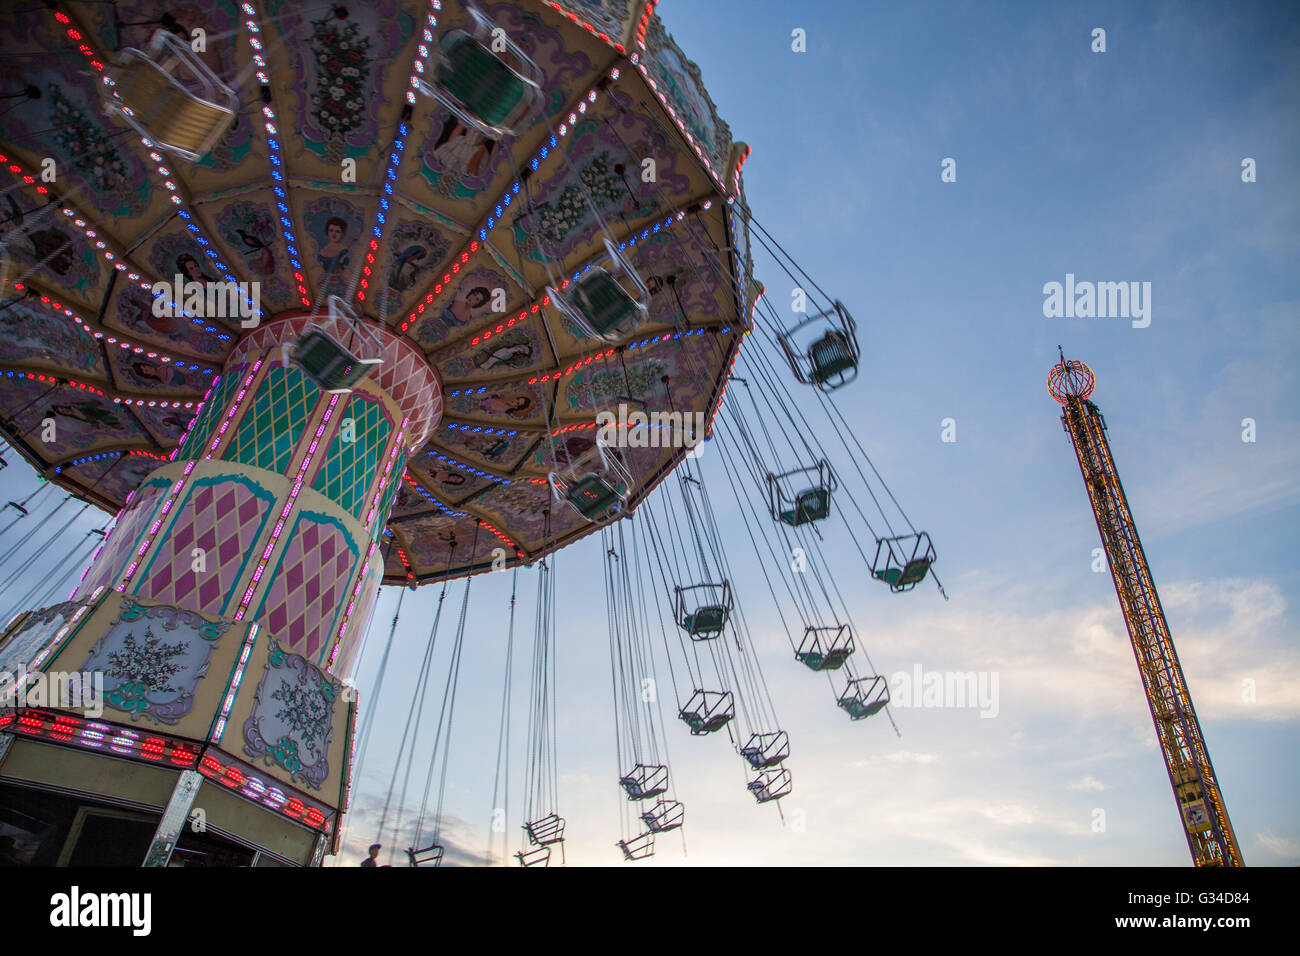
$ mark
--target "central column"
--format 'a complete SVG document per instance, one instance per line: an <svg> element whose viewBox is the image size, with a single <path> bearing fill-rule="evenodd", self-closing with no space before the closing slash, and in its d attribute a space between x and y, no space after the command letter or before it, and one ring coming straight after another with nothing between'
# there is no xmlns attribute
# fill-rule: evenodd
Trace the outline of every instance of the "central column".
<svg viewBox="0 0 1300 956"><path fill-rule="evenodd" d="M441 416L441 393L438 378L415 347L385 329L378 330L385 347L385 363L346 394L325 394L288 357L295 339L309 328L328 328L330 320L303 316L274 322L246 337L234 350L170 463L158 469L132 495L77 594L90 594L100 585L151 603L162 603L233 621L256 620L281 646L327 670L351 662L369 618L383 571L377 548L410 450L420 447ZM334 338L346 341L343 329Z"/></svg>

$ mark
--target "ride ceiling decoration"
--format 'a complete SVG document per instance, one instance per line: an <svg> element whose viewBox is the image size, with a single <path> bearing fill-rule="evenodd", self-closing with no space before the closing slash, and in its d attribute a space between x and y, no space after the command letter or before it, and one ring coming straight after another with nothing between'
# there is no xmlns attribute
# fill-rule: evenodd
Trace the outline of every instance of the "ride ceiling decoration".
<svg viewBox="0 0 1300 956"><path fill-rule="evenodd" d="M12 107L0 123L0 235L13 264L0 308L0 429L45 477L114 512L164 458L203 456L201 441L176 447L215 382L217 404L229 398L227 360L252 333L234 317L156 314L150 286L172 280L259 282L261 326L307 308L319 315L329 294L350 298L358 314L399 331L442 380L447 421L409 454L390 529L412 566L386 547L385 582L429 581L481 569L503 539L452 555L444 540L473 541L476 521L488 522L511 542L509 562L530 561L591 532L594 526L548 496L547 474L578 450L551 437L592 428L598 413L632 397L712 416L749 314L733 283L731 204L740 200L740 157L693 65L661 27L651 4L615 1L482 3L482 13L506 31L541 71L540 116L514 136L490 139L412 85L426 71L436 37L473 26L464 4L438 3L436 35L427 31L425 0L383 0L376 4L139 2L61 4L7 22L0 90L32 83L42 94ZM164 15L188 38L200 27L207 41L194 55L238 97L238 115L211 150L192 163L159 150L104 108L117 89L107 82L127 48L147 49ZM611 346L585 336L547 297L551 270L570 282L603 255L606 229L649 287L648 323L627 342ZM685 448L629 449L632 508L681 460ZM41 422L54 416L58 440L41 442ZM40 176L49 158L57 173L52 183Z"/></svg>

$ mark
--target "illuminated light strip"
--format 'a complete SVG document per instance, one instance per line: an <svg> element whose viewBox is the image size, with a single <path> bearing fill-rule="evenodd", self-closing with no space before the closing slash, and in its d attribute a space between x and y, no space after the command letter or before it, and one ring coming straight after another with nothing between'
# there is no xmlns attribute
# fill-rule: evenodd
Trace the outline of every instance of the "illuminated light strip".
<svg viewBox="0 0 1300 956"><path fill-rule="evenodd" d="M435 284L434 291L426 295L425 300L417 305L400 327L400 331L406 331L419 315L423 314L427 305L431 304L437 295L441 294L445 284L449 284L453 274L459 273L461 265L468 262L470 255L478 251L479 245L479 240L471 240L467 247L463 250L453 263L451 272L444 274L443 281ZM523 313L510 324L523 318Z"/></svg>
<svg viewBox="0 0 1300 956"><path fill-rule="evenodd" d="M168 457L143 450L133 449L135 450L121 450L101 453L76 459L63 465L55 466L54 474L61 474L64 468L73 468L89 462L107 458L118 458L133 455L149 457L162 462L169 461Z"/></svg>
<svg viewBox="0 0 1300 956"><path fill-rule="evenodd" d="M27 379L44 382L57 386L67 386L81 389L102 396L106 393L94 386L61 377L57 375L5 370L4 377Z"/></svg>
<svg viewBox="0 0 1300 956"><path fill-rule="evenodd" d="M204 374L215 374L216 369L211 367L205 368L159 351L152 346L139 344L122 336L105 333L94 328L85 320L60 302L45 295L38 295L39 301L53 310L59 312L70 318L88 334L95 338L117 345L119 349L130 350L132 354L142 354L146 357L171 364L182 370L198 371ZM19 283L14 287L20 290L25 287Z"/></svg>
<svg viewBox="0 0 1300 956"><path fill-rule="evenodd" d="M126 257L122 252L115 253L108 248L106 241L100 238L93 228L89 227L85 219L78 217L71 208L64 206L61 211L85 236L95 249L118 271L126 274L129 279L139 283L141 288L150 289L151 285L142 279L141 274L132 270L122 261ZM10 172L19 175L25 183L35 186L37 192L44 195L50 192L45 186L36 184L34 175L24 170L22 165L4 153L0 153L0 164L6 164Z"/></svg>
<svg viewBox="0 0 1300 956"><path fill-rule="evenodd" d="M647 0L637 27L635 40L639 49L644 50L646 46L646 34L650 18L654 10L656 0ZM636 62L635 53L633 62Z"/></svg>
<svg viewBox="0 0 1300 956"><path fill-rule="evenodd" d="M222 422L218 433L211 441L208 452L204 456L204 460L212 460L216 450L228 429L230 423L240 407L253 379L265 360L260 358L254 365L232 403L230 408Z"/></svg>
<svg viewBox="0 0 1300 956"><path fill-rule="evenodd" d="M527 384L532 385L560 379L567 374L571 374L587 364L593 359L612 356L615 352L615 348L610 348L602 352L598 352L591 356L589 360L584 360L580 363L576 363L563 371L557 371L541 377L534 377L528 380ZM665 338L671 337L671 333L666 333Z"/></svg>
<svg viewBox="0 0 1300 956"><path fill-rule="evenodd" d="M296 797L286 798L283 792L233 765L225 765L213 754L206 754L198 762L197 768L200 773L229 789L239 791L243 796L269 807L279 813L321 832L330 833L329 823L320 809L306 805Z"/></svg>
<svg viewBox="0 0 1300 956"><path fill-rule="evenodd" d="M433 504L446 515L452 517L464 517L469 515L465 512L457 512L453 511L435 498L418 483L415 479L410 476L409 472L404 471L402 476L405 481L428 501Z"/></svg>
<svg viewBox="0 0 1300 956"><path fill-rule="evenodd" d="M79 717L40 710L27 709L15 714L8 714L0 718L0 730L14 724L14 729L29 736L96 751L111 751L116 755L190 769L198 762L199 752L192 743L141 732Z"/></svg>
<svg viewBox="0 0 1300 956"><path fill-rule="evenodd" d="M326 666L327 672L332 668L355 607L368 570L369 563L377 546L377 541L372 541L369 548L365 559L361 565L361 570L354 588L342 622L336 635L335 642Z"/></svg>
<svg viewBox="0 0 1300 956"><path fill-rule="evenodd" d="M411 418L407 417L403 420L382 471L371 505L364 522L364 526L368 530L374 521L381 497L394 470L394 462Z"/></svg>
<svg viewBox="0 0 1300 956"><path fill-rule="evenodd" d="M610 37L576 14L563 7L554 0L545 0L548 6L565 16L622 53L626 52L623 45Z"/></svg>
<svg viewBox="0 0 1300 956"><path fill-rule="evenodd" d="M485 520L480 519L480 524L501 540L517 551L517 556L522 558L523 554L518 551L518 545L508 537Z"/></svg>
<svg viewBox="0 0 1300 956"><path fill-rule="evenodd" d="M297 497L302 489L305 476L327 425L341 396L337 394L333 394L309 447L301 463L292 488L269 540L261 556L250 583L234 617L236 621L242 620L248 609L254 594L294 505Z"/></svg>
<svg viewBox="0 0 1300 956"><path fill-rule="evenodd" d="M399 123L398 134L393 141L384 177L375 224L372 228L372 237L365 257L356 295L359 301L365 300L376 255L386 227L394 189L404 150L410 130L409 122L404 118ZM418 47L418 52L409 81L406 96L407 110L414 106L421 77L425 72L433 39L433 31L437 25L436 13L441 7L439 0L432 1Z"/></svg>
<svg viewBox="0 0 1300 956"><path fill-rule="evenodd" d="M431 451L426 453L431 457L439 461L445 462L453 467L470 472L476 476L488 478L506 485L511 484L511 480L486 471L482 471L471 466L462 463L450 457Z"/></svg>
<svg viewBox="0 0 1300 956"><path fill-rule="evenodd" d="M172 507L175 503L195 462L189 462L184 472L184 476L176 481L158 516L136 551L135 558L128 567L122 579L114 589L120 593L124 593L140 563L142 558L152 545L160 529Z"/></svg>
<svg viewBox="0 0 1300 956"><path fill-rule="evenodd" d="M209 738L212 743L219 744L222 738L229 714L236 696L254 643L260 627L257 622L252 622L250 626L239 657L230 680L227 693L213 731Z"/></svg>
<svg viewBox="0 0 1300 956"><path fill-rule="evenodd" d="M223 376L218 375L210 384L208 389L203 398L199 403L194 415L184 432L181 436L176 447L171 454L171 460L175 461L194 426L199 420L207 404L210 400Z"/></svg>
<svg viewBox="0 0 1300 956"><path fill-rule="evenodd" d="M191 409L195 408L195 402L165 401L124 398L119 396L114 396L113 400L115 404L138 407L157 407L161 409L172 408L180 409L182 408Z"/></svg>
<svg viewBox="0 0 1300 956"><path fill-rule="evenodd" d="M410 563L405 552L401 547L394 548L403 564L406 573L407 581L413 581L414 577Z"/></svg>
<svg viewBox="0 0 1300 956"><path fill-rule="evenodd" d="M481 434L485 437L512 437L518 434L518 429L508 431L501 429L496 429L485 426L474 425L467 423L457 423L444 420L441 424L450 430L458 430L475 434ZM457 393L453 392L453 396Z"/></svg>
<svg viewBox="0 0 1300 956"><path fill-rule="evenodd" d="M278 135L276 112L270 102L263 101L262 109L271 165L271 173L280 225L283 230L298 293L303 307L311 308L311 302L306 285L284 186L283 158ZM258 80L264 91L269 91L270 84L268 71L255 10L251 3L245 2L240 4L249 32L249 42Z"/></svg>

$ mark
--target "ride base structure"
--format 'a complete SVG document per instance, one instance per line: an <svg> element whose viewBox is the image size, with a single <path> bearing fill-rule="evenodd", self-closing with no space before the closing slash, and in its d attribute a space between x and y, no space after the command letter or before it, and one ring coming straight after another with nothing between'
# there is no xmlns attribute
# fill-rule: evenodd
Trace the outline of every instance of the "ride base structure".
<svg viewBox="0 0 1300 956"><path fill-rule="evenodd" d="M16 617L0 636L0 670L103 675L102 715L65 700L56 709L30 705L0 716L0 783L19 782L43 801L64 799L86 835L65 851L67 857L30 863L85 865L108 861L167 866L178 846L222 844L230 862L310 865L337 848L339 818L348 806L356 696L334 673L349 673L372 612L383 570L377 551L407 457L438 423L443 402L437 375L406 340L380 329L384 363L345 394L325 392L283 355L308 327L321 329L330 323L307 315L275 321L244 339L232 354L181 445L178 459L156 470L130 499L71 601ZM186 828L199 807L203 826Z"/></svg>

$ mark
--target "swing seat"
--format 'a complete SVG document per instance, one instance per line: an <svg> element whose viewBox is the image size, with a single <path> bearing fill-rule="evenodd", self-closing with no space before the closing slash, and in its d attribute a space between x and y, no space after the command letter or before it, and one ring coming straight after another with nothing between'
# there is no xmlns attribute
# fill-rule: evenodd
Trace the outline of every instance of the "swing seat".
<svg viewBox="0 0 1300 956"><path fill-rule="evenodd" d="M872 716L882 710L889 701L888 687L884 676L870 676L851 681L837 702L839 706L847 712L853 721L860 720Z"/></svg>
<svg viewBox="0 0 1300 956"><path fill-rule="evenodd" d="M928 558L919 558L908 562L903 568L891 567L876 572L875 577L883 581L892 587L901 589L912 586L923 580L929 570L931 562Z"/></svg>
<svg viewBox="0 0 1300 956"><path fill-rule="evenodd" d="M190 161L197 161L217 143L235 121L239 104L238 97L196 56L187 42L183 42L168 30L160 29L152 37L147 53L134 49L123 50L124 63L114 74L115 87L106 89L108 111L122 119L137 132L159 147Z"/></svg>
<svg viewBox="0 0 1300 956"><path fill-rule="evenodd" d="M839 703L846 711L853 720L859 720L874 715L884 708L886 701L876 701L868 704L856 699L841 699Z"/></svg>
<svg viewBox="0 0 1300 956"><path fill-rule="evenodd" d="M720 605L712 605L699 608L694 613L686 615L682 622L682 626L692 638L706 639L715 637L722 633L728 617L727 609Z"/></svg>
<svg viewBox="0 0 1300 956"><path fill-rule="evenodd" d="M619 783L627 792L629 800L645 800L666 792L668 782L667 767L663 765L647 765L637 764L631 772L620 779Z"/></svg>
<svg viewBox="0 0 1300 956"><path fill-rule="evenodd" d="M538 820L524 824L523 828L531 843L537 846L543 846L564 841L565 820L556 814L552 813Z"/></svg>
<svg viewBox="0 0 1300 956"><path fill-rule="evenodd" d="M796 659L813 671L839 670L855 649L851 628L847 625L824 626L820 627L810 625L806 629L804 638L796 652Z"/></svg>
<svg viewBox="0 0 1300 956"><path fill-rule="evenodd" d="M579 280L571 294L576 307L580 309L592 329L602 338L619 335L626 324L638 319L641 311L638 303L615 279L606 269L597 267Z"/></svg>
<svg viewBox="0 0 1300 956"><path fill-rule="evenodd" d="M569 487L567 494L568 500L587 520L598 521L617 511L626 497L626 488L609 484L597 474L589 474L580 479Z"/></svg>
<svg viewBox="0 0 1300 956"><path fill-rule="evenodd" d="M657 833L666 832L681 827L684 821L684 807L681 802L673 800L658 800L655 805L641 815L641 819L651 833Z"/></svg>
<svg viewBox="0 0 1300 956"><path fill-rule="evenodd" d="M825 488L811 488L799 493L793 507L780 513L780 520L795 527L828 517L830 512L830 491Z"/></svg>
<svg viewBox="0 0 1300 956"><path fill-rule="evenodd" d="M621 840L616 844L622 851L626 861L640 860L652 856L654 851L654 833L648 831L629 840Z"/></svg>
<svg viewBox="0 0 1300 956"><path fill-rule="evenodd" d="M890 587L891 591L900 592L910 590L925 578L937 556L927 533L919 532L914 534L885 539L878 539L876 557L872 566L872 576Z"/></svg>
<svg viewBox="0 0 1300 956"><path fill-rule="evenodd" d="M854 650L850 647L830 651L823 653L817 651L801 652L796 654L796 659L814 671L835 670L840 669Z"/></svg>
<svg viewBox="0 0 1300 956"><path fill-rule="evenodd" d="M521 866L527 867L536 866L548 867L551 854L550 846L540 846L532 849L518 852L514 855L519 861Z"/></svg>
<svg viewBox="0 0 1300 956"><path fill-rule="evenodd" d="M548 480L555 500L565 502L587 521L601 522L615 518L620 514L629 497L633 479L614 448L608 448L598 443L563 470L549 473Z"/></svg>
<svg viewBox="0 0 1300 956"><path fill-rule="evenodd" d="M701 583L676 588L675 617L681 627L694 640L701 641L715 638L723 632L733 605L729 581L724 580L719 583Z"/></svg>
<svg viewBox="0 0 1300 956"><path fill-rule="evenodd" d="M307 376L328 394L346 394L376 366L382 364L382 359L368 359L358 358L326 332L318 329L312 329L303 334L294 345L291 357Z"/></svg>
<svg viewBox="0 0 1300 956"><path fill-rule="evenodd" d="M811 345L808 355L811 366L811 378L814 385L832 384L837 387L852 379L846 377L846 373L851 372L856 376L858 362L843 332L836 330L831 330Z"/></svg>
<svg viewBox="0 0 1300 956"><path fill-rule="evenodd" d="M783 730L772 733L752 735L746 745L740 749L741 756L756 770L761 770L780 764L789 754L788 736Z"/></svg>
<svg viewBox="0 0 1300 956"><path fill-rule="evenodd" d="M693 735L705 735L721 729L735 716L734 701L730 692L706 691L697 689L687 703L679 712L679 718L687 724Z"/></svg>
<svg viewBox="0 0 1300 956"><path fill-rule="evenodd" d="M797 380L803 384L808 384L828 393L854 380L858 374L859 356L855 322L842 303L835 301L831 307L805 319L793 328L778 334L778 341Z"/></svg>
<svg viewBox="0 0 1300 956"><path fill-rule="evenodd" d="M790 793L792 789L792 778L788 769L761 770L758 777L747 784L748 788L755 796L757 802L761 804L780 799Z"/></svg>
<svg viewBox="0 0 1300 956"><path fill-rule="evenodd" d="M607 235L604 241L604 254L598 258L599 265L592 263L566 287L561 282L546 286L546 295L552 305L562 313L587 337L597 338L615 345L624 341L648 320L649 290L633 266Z"/></svg>
<svg viewBox="0 0 1300 956"><path fill-rule="evenodd" d="M411 847L406 850L409 866L414 867L425 865L440 866L444 853L444 847L435 843L423 849L417 850Z"/></svg>
<svg viewBox="0 0 1300 956"><path fill-rule="evenodd" d="M441 46L444 55L434 72L437 83L486 126L497 127L517 110L529 94L530 84L489 50L463 31L453 30L444 36Z"/></svg>
<svg viewBox="0 0 1300 956"><path fill-rule="evenodd" d="M729 714L718 714L706 716L695 713L682 712L678 715L690 728L692 735L705 735L721 729L731 720L733 715Z"/></svg>

